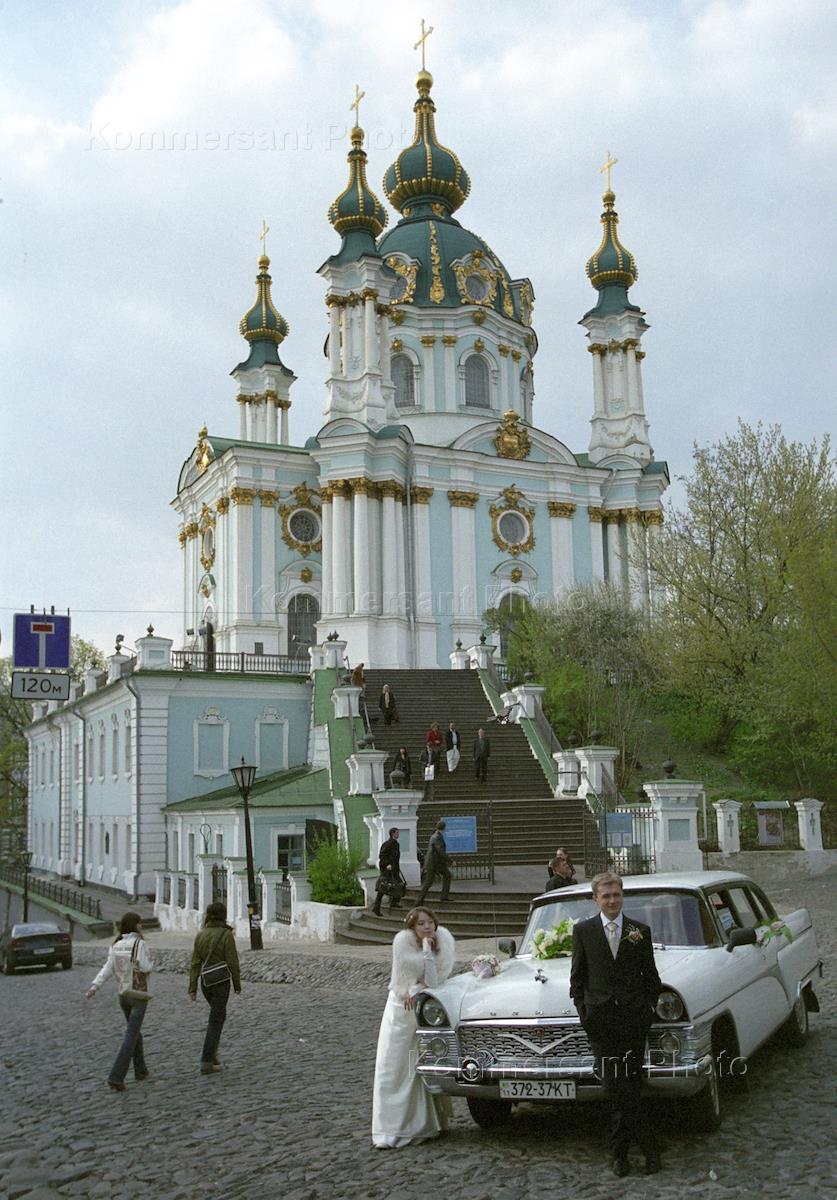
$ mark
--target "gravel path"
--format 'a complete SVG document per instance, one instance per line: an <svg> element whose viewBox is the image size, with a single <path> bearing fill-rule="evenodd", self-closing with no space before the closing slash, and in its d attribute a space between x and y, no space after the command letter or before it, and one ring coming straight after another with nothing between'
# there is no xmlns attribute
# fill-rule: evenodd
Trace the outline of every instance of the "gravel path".
<svg viewBox="0 0 837 1200"><path fill-rule="evenodd" d="M224 1072L203 1078L197 1070L207 1007L186 998L182 949L155 950L168 969L154 976L154 995L144 1028L151 1079L114 1094L103 1083L121 1033L122 1016L107 990L88 1003L80 996L94 971L79 961L103 962L105 946L78 946L74 971L0 977L0 1200L90 1196L127 1200L214 1200L258 1197L297 1200L390 1199L521 1200L558 1193L579 1200L769 1197L773 1200L837 1200L833 1128L834 1079L837 1074L837 990L829 973L817 989L823 1011L812 1019L812 1035L803 1050L789 1051L774 1042L750 1063L750 1092L731 1101L723 1128L718 1134L698 1137L681 1124L672 1106L657 1109L665 1167L660 1176L614 1180L608 1172L599 1106L521 1110L509 1131L490 1135L473 1125L463 1101L456 1101L454 1127L444 1139L398 1153L372 1152L369 1134L374 1049L388 974L387 962L339 947L317 955L285 952L246 966L243 996L232 999L221 1049ZM825 961L834 961L837 924L837 875L771 890L780 911L803 903L813 910Z"/></svg>

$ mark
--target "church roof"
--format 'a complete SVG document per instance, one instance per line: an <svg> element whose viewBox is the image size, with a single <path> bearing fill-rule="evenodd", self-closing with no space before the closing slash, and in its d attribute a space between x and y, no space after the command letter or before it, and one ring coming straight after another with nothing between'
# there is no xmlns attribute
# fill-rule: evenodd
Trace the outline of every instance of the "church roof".
<svg viewBox="0 0 837 1200"><path fill-rule="evenodd" d="M366 175L367 156L363 148L364 131L356 124L350 133L352 147L348 155L349 179L343 191L332 203L328 210L328 219L335 229L343 238L341 249L333 258L335 262L355 260L363 254L376 255L375 239L384 229L388 220L388 215L382 203L369 186Z"/></svg>
<svg viewBox="0 0 837 1200"><path fill-rule="evenodd" d="M257 293L255 301L241 319L239 328L241 333L251 346L248 358L237 366L236 370L260 367L268 364L278 366L288 375L292 374L280 360L277 349L289 332L289 325L274 305L271 294L272 279L267 270L271 260L263 253L258 260L259 271L256 279Z"/></svg>
<svg viewBox="0 0 837 1200"><path fill-rule="evenodd" d="M626 291L639 277L634 255L622 245L618 235L619 217L615 210L615 193L609 188L603 193L604 211L601 217L602 237L599 247L588 260L585 269L592 286L599 291L598 303L591 312L597 315L605 315L631 309L639 312L638 306L631 304Z"/></svg>
<svg viewBox="0 0 837 1200"><path fill-rule="evenodd" d="M455 153L439 142L435 130L435 105L430 95L433 79L429 72L423 69L417 75L416 84L419 95L414 107L416 118L414 139L410 146L403 150L384 175L383 185L390 203L404 215L409 215L415 205L435 204L451 214L464 203L470 190L470 179Z"/></svg>
<svg viewBox="0 0 837 1200"><path fill-rule="evenodd" d="M330 805L331 801L327 769L300 766L271 774L255 781L247 802L251 808L294 807L305 805ZM233 785L214 791L164 805L164 811L177 813L197 811L225 811L241 807L243 803L237 787Z"/></svg>

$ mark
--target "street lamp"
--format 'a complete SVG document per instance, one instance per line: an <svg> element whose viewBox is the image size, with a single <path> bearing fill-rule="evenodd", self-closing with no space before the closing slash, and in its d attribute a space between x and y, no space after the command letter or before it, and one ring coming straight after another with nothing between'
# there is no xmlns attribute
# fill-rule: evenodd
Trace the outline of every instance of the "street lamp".
<svg viewBox="0 0 837 1200"><path fill-rule="evenodd" d="M23 872L23 923L28 922L29 899L28 889L29 873L32 856L32 852L28 850L21 850L19 853L19 859Z"/></svg>
<svg viewBox="0 0 837 1200"><path fill-rule="evenodd" d="M257 768L246 764L242 756L240 766L230 769L243 801L248 892L248 912L251 950L263 950L261 925L257 909L253 853L248 801L249 795L253 785Z"/></svg>

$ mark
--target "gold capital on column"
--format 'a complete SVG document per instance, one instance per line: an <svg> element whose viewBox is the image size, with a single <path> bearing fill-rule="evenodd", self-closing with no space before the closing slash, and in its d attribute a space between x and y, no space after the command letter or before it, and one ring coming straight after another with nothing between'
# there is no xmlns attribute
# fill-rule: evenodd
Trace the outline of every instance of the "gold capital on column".
<svg viewBox="0 0 837 1200"><path fill-rule="evenodd" d="M479 493L459 490L449 490L447 494L451 507L475 508L479 497Z"/></svg>
<svg viewBox="0 0 837 1200"><path fill-rule="evenodd" d="M434 488L419 486L413 486L410 492L412 503L426 505L430 503L430 500L434 492Z"/></svg>
<svg viewBox="0 0 837 1200"><path fill-rule="evenodd" d="M601 507L589 506L587 510L589 520L592 522L601 523L603 519L603 511Z"/></svg>
<svg viewBox="0 0 837 1200"><path fill-rule="evenodd" d="M547 501L547 507L550 517L572 518L577 506L571 503L552 501Z"/></svg>

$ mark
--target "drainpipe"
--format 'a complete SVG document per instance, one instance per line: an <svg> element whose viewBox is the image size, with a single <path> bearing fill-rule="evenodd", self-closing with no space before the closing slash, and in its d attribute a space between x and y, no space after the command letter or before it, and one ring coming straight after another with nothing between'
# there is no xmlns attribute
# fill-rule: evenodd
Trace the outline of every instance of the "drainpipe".
<svg viewBox="0 0 837 1200"><path fill-rule="evenodd" d="M81 749L80 753L81 769L81 825L80 848L80 870L79 887L84 888L86 880L86 815L87 753L86 720L79 710L78 701L70 707L70 711L81 722Z"/></svg>
<svg viewBox="0 0 837 1200"><path fill-rule="evenodd" d="M123 682L128 691L132 694L135 700L135 726L134 749L134 789L136 800L133 826L136 840L136 855L134 869L134 886L132 899L137 900L137 883L140 874L141 856L140 817L141 813L140 792L140 777L139 768L140 764L141 714L141 699L139 691L132 684L129 678L125 675Z"/></svg>

